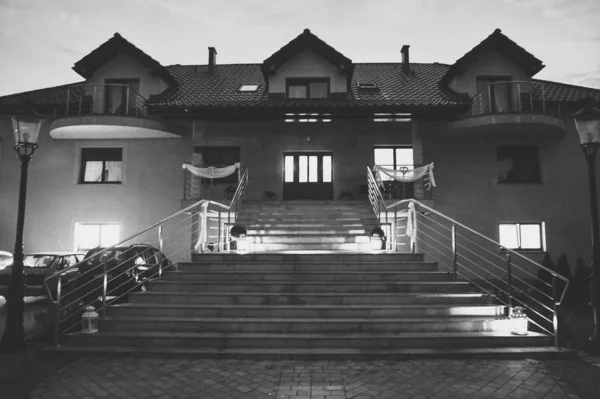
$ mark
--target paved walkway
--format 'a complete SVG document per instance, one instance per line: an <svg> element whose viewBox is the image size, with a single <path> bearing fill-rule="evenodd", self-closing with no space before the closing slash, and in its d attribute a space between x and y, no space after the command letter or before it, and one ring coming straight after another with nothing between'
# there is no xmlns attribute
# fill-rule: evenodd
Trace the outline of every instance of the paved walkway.
<svg viewBox="0 0 600 399"><path fill-rule="evenodd" d="M415 398L600 398L600 360L593 357L564 360L503 360L497 359L377 361L274 361L218 360L147 357L71 357L37 353L34 349L20 355L0 355L0 399L33 398L37 399L98 398L195 398L276 398L280 399Z"/></svg>

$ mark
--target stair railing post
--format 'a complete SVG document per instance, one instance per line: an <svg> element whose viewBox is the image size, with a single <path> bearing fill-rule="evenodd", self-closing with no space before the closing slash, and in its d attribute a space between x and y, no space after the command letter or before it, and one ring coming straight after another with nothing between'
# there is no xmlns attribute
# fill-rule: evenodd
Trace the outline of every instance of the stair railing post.
<svg viewBox="0 0 600 399"><path fill-rule="evenodd" d="M453 264L453 281L457 281L458 259L456 240L456 227L454 223L453 222L451 231L452 241Z"/></svg>
<svg viewBox="0 0 600 399"><path fill-rule="evenodd" d="M67 92L66 107L65 112L65 116L67 116L69 115L69 111L70 95L70 90L68 87Z"/></svg>
<svg viewBox="0 0 600 399"><path fill-rule="evenodd" d="M106 307L107 287L108 282L107 277L107 260L105 259L103 263L103 286L102 307L102 317L106 317Z"/></svg>
<svg viewBox="0 0 600 399"><path fill-rule="evenodd" d="M130 93L130 88L128 84L126 87L126 100L125 115L128 116L129 112Z"/></svg>
<svg viewBox="0 0 600 399"><path fill-rule="evenodd" d="M218 225L217 234L218 234L217 238L218 248L218 252L221 252L222 250L222 243L221 239L222 235L221 213L221 210L218 210L218 218L217 216Z"/></svg>
<svg viewBox="0 0 600 399"><path fill-rule="evenodd" d="M507 252L506 256L507 268L507 293L508 297L507 299L508 311L508 315L509 317L512 313L512 271L511 254Z"/></svg>
<svg viewBox="0 0 600 399"><path fill-rule="evenodd" d="M58 275L58 278L56 292L55 316L54 335L54 343L56 347L59 347L59 343L60 321L61 297L62 279L62 275Z"/></svg>
<svg viewBox="0 0 600 399"><path fill-rule="evenodd" d="M553 276L552 281L552 290L553 312L553 320L554 340L554 344L557 349L559 346L559 341L558 318L557 310L558 288L557 286L558 280L555 275Z"/></svg>
<svg viewBox="0 0 600 399"><path fill-rule="evenodd" d="M94 86L93 91L93 103L92 107L93 107L92 113L96 113L96 100L97 90L97 86Z"/></svg>
<svg viewBox="0 0 600 399"><path fill-rule="evenodd" d="M162 276L162 268L163 240L163 228L161 224L158 228L158 233L159 249L161 256L161 258L159 262L159 266L158 277L161 278Z"/></svg>
<svg viewBox="0 0 600 399"><path fill-rule="evenodd" d="M392 235L392 245L393 245L392 249L395 253L397 250L397 206L394 211L394 219L393 226L390 227L390 232ZM392 228L392 227L393 227L393 231Z"/></svg>

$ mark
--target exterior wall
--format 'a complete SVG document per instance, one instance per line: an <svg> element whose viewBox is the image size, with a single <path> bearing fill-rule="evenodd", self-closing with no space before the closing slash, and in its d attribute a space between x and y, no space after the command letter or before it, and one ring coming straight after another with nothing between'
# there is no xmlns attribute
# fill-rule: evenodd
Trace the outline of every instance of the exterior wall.
<svg viewBox="0 0 600 399"><path fill-rule="evenodd" d="M269 76L269 92L286 94L286 78L330 77L330 93L343 93L347 92L347 75L340 73L338 68L330 63L312 50L306 49L296 55L278 68L276 74Z"/></svg>
<svg viewBox="0 0 600 399"><path fill-rule="evenodd" d="M286 123L282 121L268 122L228 123L196 122L193 141L194 146L222 146L239 145L241 149L241 165L249 169L249 182L248 195L251 200L263 199L265 191L271 191L277 194L277 199L282 199L283 175L283 151L333 151L333 166L334 200L344 191L350 192L358 198L361 194L361 186L366 185L366 165L373 165L373 146L378 145L411 145L411 131L409 123L376 123L369 120L335 120L329 123Z"/></svg>
<svg viewBox="0 0 600 399"><path fill-rule="evenodd" d="M25 252L43 251L72 250L74 246L74 228L76 222L117 222L121 225L120 237L125 238L179 210L183 181L181 165L184 160L187 146L182 139L164 140L124 140L100 141L53 140L49 136L47 124L40 134L39 147L30 162L25 227ZM20 172L20 163L11 145L2 145L0 173L0 249L12 251L14 243ZM106 146L123 147L123 184L77 185L81 150L85 146ZM4 144L13 142L11 130L7 122L0 125L0 133Z"/></svg>
<svg viewBox="0 0 600 399"><path fill-rule="evenodd" d="M490 51L483 54L464 71L458 74L450 81L449 86L451 89L459 93L466 93L471 97L477 94L477 76L506 76L511 78L508 80L519 81L530 81L531 79L526 75L522 69L497 51Z"/></svg>
<svg viewBox="0 0 600 399"><path fill-rule="evenodd" d="M586 164L574 130L572 119L565 118L569 130L563 139L541 138L492 134L484 128L463 135L446 132L441 127L422 126L424 152L426 159L434 160L437 186L434 193L436 209L495 240L499 238L498 225L502 222L517 222L534 221L545 222L547 250L554 261L563 251L567 256L572 269L578 256L587 261L591 252L589 230L589 197ZM496 147L500 145L533 145L538 147L542 182L537 184L510 184L497 182ZM541 261L543 253L526 253L535 260Z"/></svg>

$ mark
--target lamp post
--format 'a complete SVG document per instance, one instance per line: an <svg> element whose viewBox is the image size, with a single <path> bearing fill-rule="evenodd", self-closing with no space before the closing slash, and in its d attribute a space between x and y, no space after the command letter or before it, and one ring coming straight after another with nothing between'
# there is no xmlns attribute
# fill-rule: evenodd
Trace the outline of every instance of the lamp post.
<svg viewBox="0 0 600 399"><path fill-rule="evenodd" d="M587 98L582 101L582 108L574 114L574 119L581 146L584 153L588 166L588 175L590 195L591 225L592 251L591 259L592 269L590 292L590 297L593 310L593 330L590 338L593 349L600 349L599 333L600 309L600 255L598 211L596 182L595 171L595 159L596 153L600 144L600 110L594 107L594 100L591 98Z"/></svg>
<svg viewBox="0 0 600 399"><path fill-rule="evenodd" d="M21 162L21 171L17 220L17 226L11 278L6 297L6 305L7 309L5 329L0 342L0 352L7 353L16 353L25 348L24 328L23 330L24 291L23 238L27 184L28 164L34 152L38 147L37 140L43 120L42 116L29 109L17 112L11 115L12 125L16 144L13 146Z"/></svg>

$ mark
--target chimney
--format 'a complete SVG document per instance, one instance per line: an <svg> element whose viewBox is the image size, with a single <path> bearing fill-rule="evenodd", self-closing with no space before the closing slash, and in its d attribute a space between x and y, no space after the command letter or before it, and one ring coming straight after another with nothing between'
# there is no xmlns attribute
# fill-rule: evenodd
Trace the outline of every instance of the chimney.
<svg viewBox="0 0 600 399"><path fill-rule="evenodd" d="M216 67L216 58L217 52L215 48L213 47L208 47L209 52L208 69L207 68L208 73L212 73L215 71Z"/></svg>
<svg viewBox="0 0 600 399"><path fill-rule="evenodd" d="M410 71L409 50L410 45L403 45L401 49L402 57L402 69L405 73L409 73Z"/></svg>

